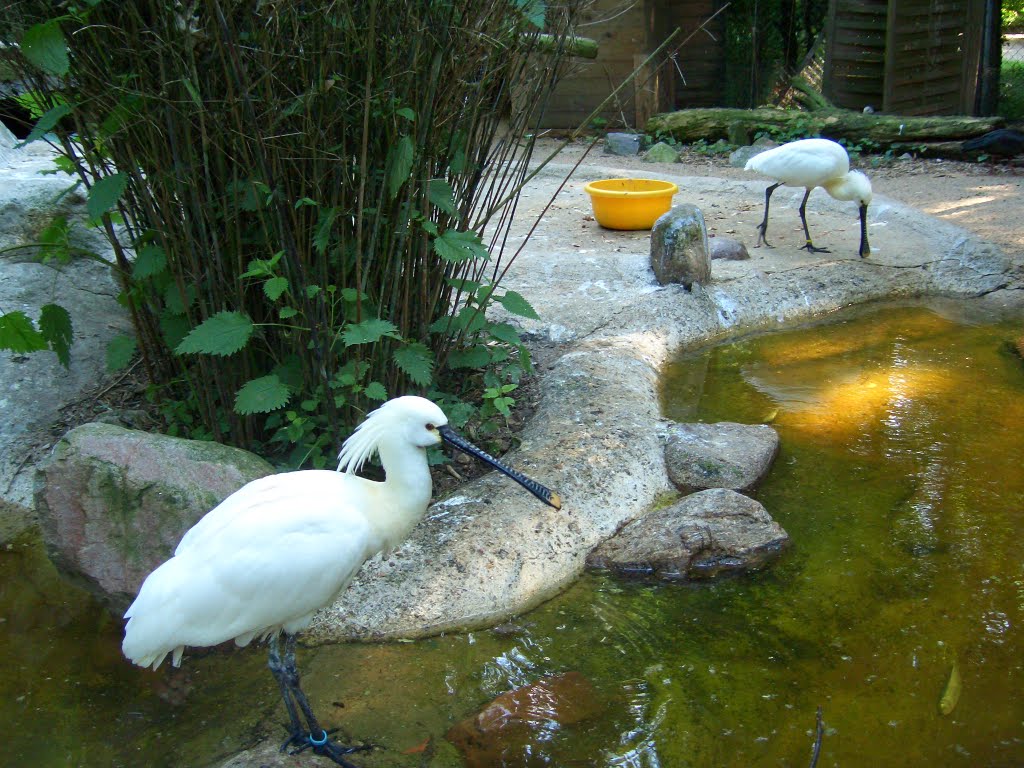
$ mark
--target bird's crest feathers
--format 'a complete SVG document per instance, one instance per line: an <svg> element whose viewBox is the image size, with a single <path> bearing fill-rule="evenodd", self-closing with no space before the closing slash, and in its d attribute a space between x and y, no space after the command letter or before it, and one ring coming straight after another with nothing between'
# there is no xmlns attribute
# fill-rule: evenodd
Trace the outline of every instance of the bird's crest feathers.
<svg viewBox="0 0 1024 768"><path fill-rule="evenodd" d="M431 422L438 426L447 424L447 419L441 410L433 403L423 398L412 396L405 396L388 401L367 415L366 419L358 425L353 433L345 442L338 456L339 462L338 471L350 474L358 473L366 462L377 452L382 441L392 436L413 416L424 423Z"/></svg>

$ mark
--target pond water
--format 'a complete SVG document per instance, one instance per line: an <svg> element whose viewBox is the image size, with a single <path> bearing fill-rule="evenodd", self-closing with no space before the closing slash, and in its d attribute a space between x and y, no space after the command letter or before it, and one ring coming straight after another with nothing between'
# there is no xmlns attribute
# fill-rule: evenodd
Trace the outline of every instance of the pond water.
<svg viewBox="0 0 1024 768"><path fill-rule="evenodd" d="M757 497L792 536L793 548L768 571L709 584L657 585L589 574L558 598L501 629L405 643L299 649L305 687L327 723L386 748L354 759L361 766L421 766L462 765L456 750L443 738L447 729L498 694L550 674L578 670L594 684L597 716L563 729L549 723L510 748L508 765L608 766L801 766L809 764L818 705L826 725L819 766L1007 766L1024 764L1024 399L1024 364L1005 343L1024 334L1024 324L978 321L937 305L873 307L836 315L810 328L758 336L683 356L665 373L663 409L674 420L769 422L780 432L782 452ZM120 658L121 622L57 576L31 537L0 551L0 722L4 723L3 764L15 766L202 766L280 730L284 717L261 647L188 658L179 676L136 669ZM961 682L958 698L947 690L953 670Z"/></svg>

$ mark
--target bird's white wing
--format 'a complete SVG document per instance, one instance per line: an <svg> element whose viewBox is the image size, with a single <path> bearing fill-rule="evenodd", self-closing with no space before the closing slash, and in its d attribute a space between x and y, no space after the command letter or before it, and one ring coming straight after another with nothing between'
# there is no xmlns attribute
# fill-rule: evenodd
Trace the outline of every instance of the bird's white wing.
<svg viewBox="0 0 1024 768"><path fill-rule="evenodd" d="M791 186L813 187L822 185L827 180L841 177L849 171L849 159L845 149L840 145L832 141L820 139L809 139L790 143L756 155L749 160L745 168L765 175Z"/></svg>
<svg viewBox="0 0 1024 768"><path fill-rule="evenodd" d="M333 499L336 503L346 497L350 498L358 484L348 482L338 472L323 470L307 470L270 475L250 482L229 496L197 522L182 538L175 550L175 555L183 553L195 542L217 536L217 532L236 525L239 518L263 508L275 508L283 510L303 507L308 501Z"/></svg>
<svg viewBox="0 0 1024 768"><path fill-rule="evenodd" d="M244 644L253 637L283 628L290 633L304 628L316 610L330 602L346 586L366 558L382 546L353 498L361 495L348 486L356 478L332 472L302 473L274 476L289 479L281 483L250 484L206 516L185 537L173 557L149 575L126 615L129 619L123 647L126 655L138 664L151 664L178 647L213 645L233 638Z"/></svg>

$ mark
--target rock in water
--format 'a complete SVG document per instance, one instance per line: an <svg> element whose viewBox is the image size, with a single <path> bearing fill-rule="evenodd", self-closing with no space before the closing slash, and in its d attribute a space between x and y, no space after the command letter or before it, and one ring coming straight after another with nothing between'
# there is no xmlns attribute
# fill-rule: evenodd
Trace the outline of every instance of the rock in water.
<svg viewBox="0 0 1024 768"><path fill-rule="evenodd" d="M690 495L667 507L655 510L628 525L593 550L587 558L587 564L593 567L606 568L626 575L653 576L668 580L706 579L725 573L758 569L777 557L788 546L789 536L757 501L727 489L713 489Z"/></svg>
<svg viewBox="0 0 1024 768"><path fill-rule="evenodd" d="M43 537L49 554L59 570L92 591L114 609L124 610L133 598L146 575L170 556L183 534L220 501L250 481L274 472L273 466L254 454L217 443L189 440L125 429L114 425L93 423L74 428L61 440L37 471L35 496Z"/></svg>
<svg viewBox="0 0 1024 768"><path fill-rule="evenodd" d="M592 684L579 672L570 671L564 674L543 678L532 684L501 694L475 715L453 726L447 733L447 739L462 751L466 768L491 768L495 766L547 765L552 763L532 753L543 740L537 737L554 727L565 727L593 717L601 711L602 704Z"/></svg>
<svg viewBox="0 0 1024 768"><path fill-rule="evenodd" d="M684 493L712 488L726 488L741 492L754 488L767 474L778 452L779 440L776 430L766 425L747 425L728 422L710 424L696 423L670 425L665 452L666 463L670 480Z"/></svg>

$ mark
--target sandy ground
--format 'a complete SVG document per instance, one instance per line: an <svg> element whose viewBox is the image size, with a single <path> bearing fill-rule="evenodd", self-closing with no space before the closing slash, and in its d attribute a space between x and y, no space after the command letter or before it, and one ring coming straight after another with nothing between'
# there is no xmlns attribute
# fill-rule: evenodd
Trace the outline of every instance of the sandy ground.
<svg viewBox="0 0 1024 768"><path fill-rule="evenodd" d="M865 172L872 181L874 192L950 222L1000 246L1007 255L1024 257L1024 168L1019 165L993 165L929 159L886 159L876 156L862 156L853 160L853 166ZM728 155L709 156L685 151L683 162L674 164L647 163L638 158L625 158L605 154L600 142L584 160L584 166L607 165L644 171L689 176L703 176L752 181L761 180L761 176L729 165ZM709 235L725 235L743 240L750 247L756 239L756 231L743 227L749 218L755 227L761 216L763 198L751 199L748 210L717 215L704 210ZM577 143L569 146L558 155L557 163L574 163L585 151L587 144ZM557 144L552 139L541 139L535 157L545 158ZM827 197L824 191L816 190L807 206L810 212L818 196ZM730 219L732 213L748 214L736 226ZM772 230L780 226L773 216Z"/></svg>

